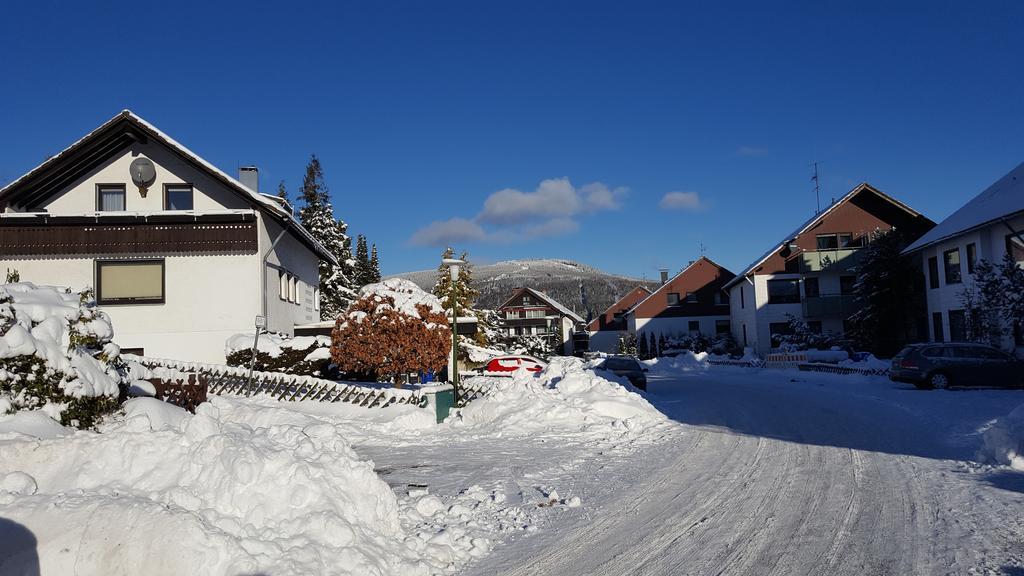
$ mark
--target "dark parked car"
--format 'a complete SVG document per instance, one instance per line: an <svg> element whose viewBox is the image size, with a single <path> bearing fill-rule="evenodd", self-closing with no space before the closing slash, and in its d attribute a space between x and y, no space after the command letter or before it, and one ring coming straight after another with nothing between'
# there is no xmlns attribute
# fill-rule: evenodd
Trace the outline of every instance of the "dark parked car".
<svg viewBox="0 0 1024 576"><path fill-rule="evenodd" d="M647 368L643 367L635 358L627 356L611 356L603 359L599 364L595 366L595 370L603 370L611 372L617 376L626 377L633 386L642 390L646 390L647 379L646 376Z"/></svg>
<svg viewBox="0 0 1024 576"><path fill-rule="evenodd" d="M963 343L930 343L907 346L893 358L890 373L891 381L911 383L921 389L939 389L954 386L1002 386L1019 387L1024 386L1024 362L1002 351L986 345Z"/></svg>

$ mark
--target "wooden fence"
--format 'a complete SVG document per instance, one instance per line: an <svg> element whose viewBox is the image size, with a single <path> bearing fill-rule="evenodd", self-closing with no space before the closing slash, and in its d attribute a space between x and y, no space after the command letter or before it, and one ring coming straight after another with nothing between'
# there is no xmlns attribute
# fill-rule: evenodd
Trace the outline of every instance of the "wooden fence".
<svg viewBox="0 0 1024 576"><path fill-rule="evenodd" d="M426 405L427 399L424 393L416 388L394 388L387 384L331 381L310 376L271 372L254 371L250 382L247 368L125 355L126 359L136 361L152 371L157 378L167 381L180 381L193 376L206 383L209 394L239 396L268 395L281 401L345 402L368 408L388 406L394 404L410 404L422 407Z"/></svg>

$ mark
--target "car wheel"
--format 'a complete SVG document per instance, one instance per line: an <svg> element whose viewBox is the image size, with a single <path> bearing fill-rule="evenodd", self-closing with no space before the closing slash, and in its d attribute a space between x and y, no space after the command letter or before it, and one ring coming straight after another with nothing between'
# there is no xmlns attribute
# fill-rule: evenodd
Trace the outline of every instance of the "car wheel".
<svg viewBox="0 0 1024 576"><path fill-rule="evenodd" d="M950 385L950 381L947 375L941 372L935 372L929 376L928 382L931 389L947 389Z"/></svg>

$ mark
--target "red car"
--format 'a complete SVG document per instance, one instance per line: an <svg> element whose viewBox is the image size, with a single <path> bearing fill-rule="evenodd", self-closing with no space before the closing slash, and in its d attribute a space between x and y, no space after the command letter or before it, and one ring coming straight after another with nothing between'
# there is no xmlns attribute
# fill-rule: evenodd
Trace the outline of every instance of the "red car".
<svg viewBox="0 0 1024 576"><path fill-rule="evenodd" d="M546 363L536 358L529 356L502 356L491 359L481 370L482 374L487 375L497 375L510 376L516 371L523 368L534 374L538 373L546 367Z"/></svg>

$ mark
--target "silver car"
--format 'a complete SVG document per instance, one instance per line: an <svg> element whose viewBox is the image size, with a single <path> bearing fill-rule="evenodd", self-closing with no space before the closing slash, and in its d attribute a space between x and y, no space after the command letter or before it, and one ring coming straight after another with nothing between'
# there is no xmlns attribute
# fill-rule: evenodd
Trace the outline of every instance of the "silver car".
<svg viewBox="0 0 1024 576"><path fill-rule="evenodd" d="M893 358L889 377L893 381L911 383L921 389L941 389L953 386L993 386L1024 387L1024 362L1000 350L983 344L961 343L927 343L907 346Z"/></svg>

